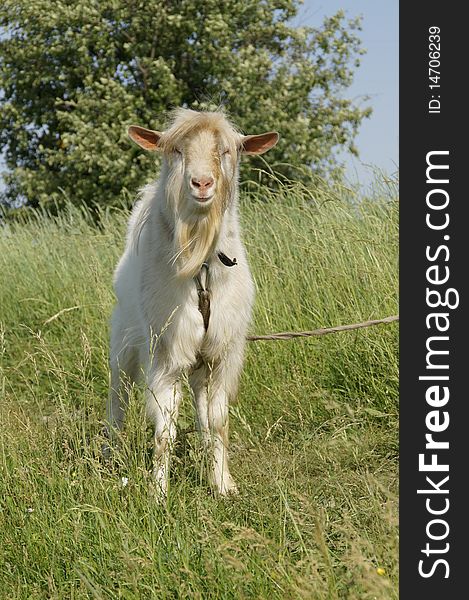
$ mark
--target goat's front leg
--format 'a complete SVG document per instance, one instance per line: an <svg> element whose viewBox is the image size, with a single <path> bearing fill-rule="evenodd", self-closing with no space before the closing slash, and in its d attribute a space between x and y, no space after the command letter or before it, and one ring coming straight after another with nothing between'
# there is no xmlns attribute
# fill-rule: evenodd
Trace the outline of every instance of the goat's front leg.
<svg viewBox="0 0 469 600"><path fill-rule="evenodd" d="M198 427L209 459L209 478L211 486L217 490L221 495L225 495L238 492L237 487L230 474L228 462L228 428L229 408L228 395L225 388L219 378L212 378L213 371L204 365L190 376L190 383L194 393L194 402L196 407Z"/></svg>
<svg viewBox="0 0 469 600"><path fill-rule="evenodd" d="M156 371L149 377L147 396L147 416L154 422L154 444L153 467L153 476L158 489L158 493L162 496L167 495L171 452L176 436L176 426L181 395L180 384L177 380L177 376Z"/></svg>

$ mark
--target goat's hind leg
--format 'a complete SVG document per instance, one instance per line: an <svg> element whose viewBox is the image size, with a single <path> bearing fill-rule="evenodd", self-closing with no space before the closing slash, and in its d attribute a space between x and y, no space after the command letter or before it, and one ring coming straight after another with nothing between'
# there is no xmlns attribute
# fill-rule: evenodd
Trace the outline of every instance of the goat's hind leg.
<svg viewBox="0 0 469 600"><path fill-rule="evenodd" d="M107 459L110 455L110 444L116 440L117 435L122 428L129 399L129 394L132 384L138 380L138 364L139 356L138 347L134 344L130 345L129 340L126 340L119 329L113 327L111 338L110 375L110 386L106 413L106 424L105 433L109 441L109 443L103 445L103 456Z"/></svg>

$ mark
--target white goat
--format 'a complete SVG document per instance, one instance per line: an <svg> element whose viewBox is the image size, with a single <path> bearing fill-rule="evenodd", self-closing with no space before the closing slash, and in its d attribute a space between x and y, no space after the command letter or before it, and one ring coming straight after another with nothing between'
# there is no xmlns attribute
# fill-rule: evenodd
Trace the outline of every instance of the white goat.
<svg viewBox="0 0 469 600"><path fill-rule="evenodd" d="M128 128L131 139L146 150L163 152L160 180L144 188L130 218L126 248L116 269L114 283L118 302L113 314L110 352L111 386L107 419L110 435L120 429L123 423L128 391L123 376L135 382L144 377L147 393L146 407L148 416L154 423L154 477L162 494L167 492L170 451L176 435L176 423L181 396L180 379L183 372L187 372L194 395L198 424L206 449L210 454L210 484L223 495L237 490L229 471L227 457L228 435L228 402L235 396L243 359L246 332L250 318L254 294L253 284L240 234L238 218L238 171L240 154L261 154L277 144L278 134L274 132L245 136L238 133L221 112L199 112L178 108L173 114L169 127L162 133L135 126Z"/></svg>

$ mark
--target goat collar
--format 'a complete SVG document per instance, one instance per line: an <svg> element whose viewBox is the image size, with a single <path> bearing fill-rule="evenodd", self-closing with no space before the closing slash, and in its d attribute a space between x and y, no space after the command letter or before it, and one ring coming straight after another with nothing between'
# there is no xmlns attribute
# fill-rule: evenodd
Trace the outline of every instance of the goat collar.
<svg viewBox="0 0 469 600"><path fill-rule="evenodd" d="M196 285L199 300L198 305L198 311L202 314L205 331L209 330L208 329L210 318L210 302L211 298L210 283L210 278L209 263L204 262L198 274L194 278ZM236 258L230 259L222 252L218 252L217 255L219 259L225 266L230 267L237 265L237 261ZM203 273L204 275L204 281L202 282Z"/></svg>
<svg viewBox="0 0 469 600"><path fill-rule="evenodd" d="M207 262L204 262L199 273L194 278L196 284L199 301L198 304L198 311L202 314L205 331L207 331L210 319L210 298L211 294L209 286L210 280L209 266ZM203 284L202 282L202 276L205 271L205 279Z"/></svg>

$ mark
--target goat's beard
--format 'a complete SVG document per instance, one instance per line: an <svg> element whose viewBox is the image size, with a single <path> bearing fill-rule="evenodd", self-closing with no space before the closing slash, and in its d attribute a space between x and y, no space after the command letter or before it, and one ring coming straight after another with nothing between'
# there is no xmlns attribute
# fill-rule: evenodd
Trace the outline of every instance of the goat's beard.
<svg viewBox="0 0 469 600"><path fill-rule="evenodd" d="M193 200L188 198L183 184L173 181L174 186L169 186L174 195L170 201L174 202L175 210L174 244L175 253L172 261L177 270L177 275L184 278L194 277L200 270L202 265L215 250L217 245L224 213L229 202L230 192L230 186L219 180L216 192L210 205L206 208L195 205Z"/></svg>

